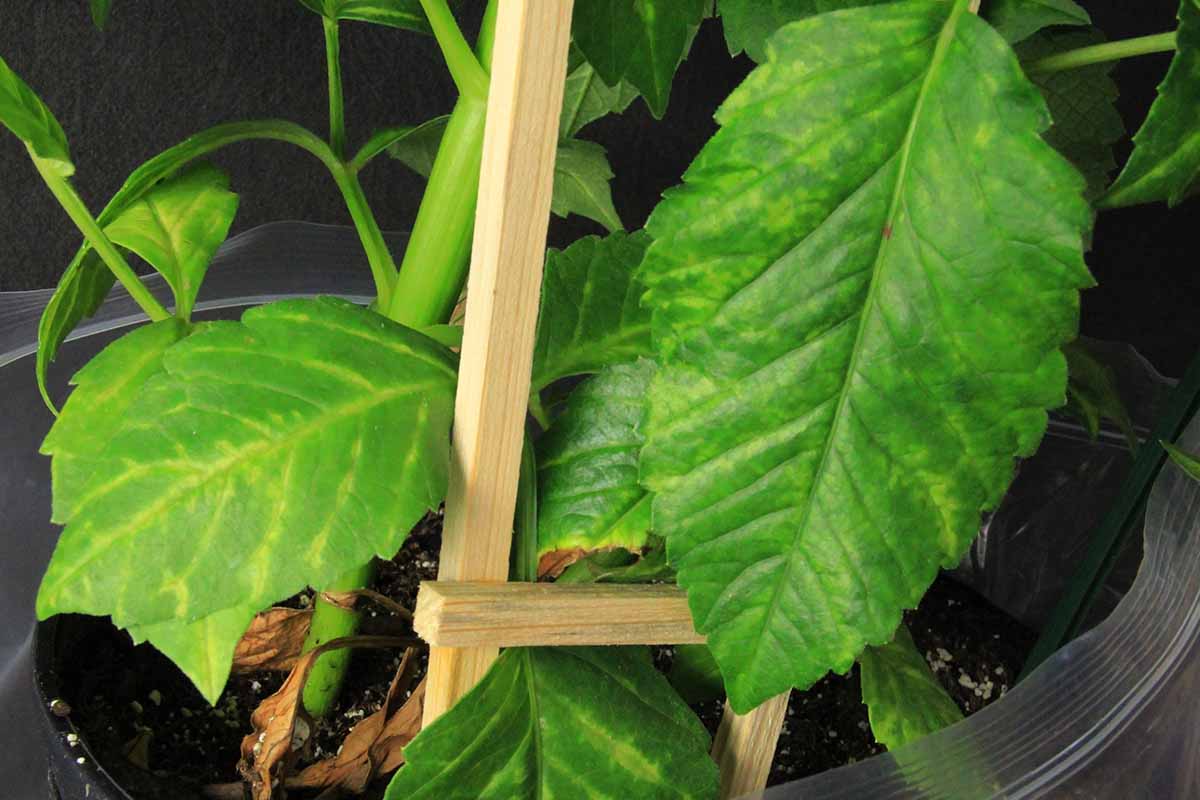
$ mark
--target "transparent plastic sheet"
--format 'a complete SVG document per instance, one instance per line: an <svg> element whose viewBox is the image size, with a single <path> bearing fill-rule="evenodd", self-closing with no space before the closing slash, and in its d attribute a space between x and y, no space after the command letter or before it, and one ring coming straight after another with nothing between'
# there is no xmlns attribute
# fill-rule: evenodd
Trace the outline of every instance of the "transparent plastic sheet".
<svg viewBox="0 0 1200 800"><path fill-rule="evenodd" d="M933 798L955 800L994 798L1183 799L1200 795L1200 650L1200 485L1169 464L1159 476L1148 501L1143 545L1145 555L1133 586L1108 618L1054 655L1001 700L960 723L898 751L763 792L764 800ZM1200 449L1200 420L1192 420L1181 442L1188 450Z"/></svg>
<svg viewBox="0 0 1200 800"><path fill-rule="evenodd" d="M946 732L905 750L771 790L769 798L1034 797L1187 797L1199 792L1196 758L1200 742L1192 699L1200 684L1196 628L1200 543L1165 545L1186 533L1183 523L1195 516L1200 500L1185 481L1166 482L1177 472L1170 469L1156 487L1149 510L1147 560L1134 591L1110 621L1064 650L1004 700ZM0 727L0 773L5 779L4 797L45 798L45 760L29 671L34 592L58 533L49 523L49 468L36 449L52 420L37 394L31 355L36 347L36 325L50 291L0 294L0 615L0 715L11 723ZM1107 435L1094 444L1078 426L1056 419L1038 455L1024 464L1002 508L985 523L979 540L956 574L1034 628L1053 603L1090 528L1130 464L1119 437ZM368 267L352 229L278 222L232 238L216 255L197 308L206 315L237 316L239 308L285 297L332 293L364 301L373 292ZM99 349L143 317L118 286L99 314L76 330L51 371L51 395L62 401L68 377ZM1115 345L1121 383L1137 422L1149 423L1165 381L1128 348ZM1112 599L1119 596L1137 568L1140 552L1136 548L1109 586ZM1156 753L1153 760L1120 748L1134 741ZM169 297L161 279L147 281L164 302ZM394 253L402 251L406 236L388 237ZM1101 761L1121 775L1093 775ZM1193 427L1191 441L1200 450L1200 432ZM1170 624L1157 628L1148 622L1160 616ZM1182 632L1186 615L1192 614L1190 633Z"/></svg>

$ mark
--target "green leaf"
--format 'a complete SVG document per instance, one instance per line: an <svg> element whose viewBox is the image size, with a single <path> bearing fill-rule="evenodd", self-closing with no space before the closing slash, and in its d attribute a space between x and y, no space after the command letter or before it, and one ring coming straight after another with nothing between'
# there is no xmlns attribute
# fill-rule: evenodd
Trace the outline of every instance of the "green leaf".
<svg viewBox="0 0 1200 800"><path fill-rule="evenodd" d="M555 582L559 583L639 583L674 582L676 572L667 564L665 543L659 538L652 535L647 538L646 551L641 555L622 548L598 551L570 565Z"/></svg>
<svg viewBox="0 0 1200 800"><path fill-rule="evenodd" d="M1021 42L1035 33L1045 28L1058 25L1085 26L1092 24L1088 13L1073 0L986 0L983 15L1009 43Z"/></svg>
<svg viewBox="0 0 1200 800"><path fill-rule="evenodd" d="M281 302L247 311L241 322L214 322L164 353L165 373L149 379L81 494L66 500L74 512L60 539L39 592L38 615L72 612L111 616L119 627L196 619L236 606L264 607L307 586L322 586L376 556L390 557L422 514L441 503L448 469L448 440L455 385L455 359L430 339L344 301L324 298Z"/></svg>
<svg viewBox="0 0 1200 800"><path fill-rule="evenodd" d="M649 238L643 231L631 234L616 233L604 238L584 237L562 251L550 250L547 256L532 369L532 384L535 392L543 389L555 381L568 376L594 373L607 366L631 362L651 353L649 310L641 307L640 296L645 289L635 275L649 244Z"/></svg>
<svg viewBox="0 0 1200 800"><path fill-rule="evenodd" d="M576 213L596 221L611 231L621 230L623 226L613 204L609 182L613 175L603 146L590 142L571 139L559 142L553 183L552 210L556 215L563 217ZM407 130L395 129L394 134L398 137L386 148L389 154L424 177L430 175L449 117L442 116Z"/></svg>
<svg viewBox="0 0 1200 800"><path fill-rule="evenodd" d="M563 107L560 119L560 139L571 139L586 125L611 113L621 113L639 96L638 90L623 80L611 87L601 79L592 65L582 56L577 47L573 47L565 85Z"/></svg>
<svg viewBox="0 0 1200 800"><path fill-rule="evenodd" d="M1076 336L1079 289L1092 283L1082 259L1082 234L1092 220L1079 175L1038 135L1050 122L1044 103L1001 38L959 3L916 1L822 15L786 27L772 40L772 60L755 71L718 112L721 129L689 168L684 186L670 191L647 225L654 240L642 269L662 363L651 389L642 460L642 483L655 494L653 514L701 631L722 668L732 705L740 714L793 686L807 687L830 670L845 672L865 645L889 641L905 608L914 607L942 565L955 565L977 533L980 511L996 506L1012 478L1014 458L1034 451L1046 427L1046 409L1063 405L1067 366L1058 346Z"/></svg>
<svg viewBox="0 0 1200 800"><path fill-rule="evenodd" d="M238 196L228 190L228 176L211 165L203 164L159 184L121 212L104 230L112 241L134 252L157 270L172 288L176 303L176 314L185 319L189 317L211 258L227 235L238 207Z"/></svg>
<svg viewBox="0 0 1200 800"><path fill-rule="evenodd" d="M557 215L564 218L574 213L598 222L610 232L622 231L624 226L614 207L609 183L613 175L605 149L600 145L592 142L574 139L569 139L559 143L556 159L551 210Z"/></svg>
<svg viewBox="0 0 1200 800"><path fill-rule="evenodd" d="M890 750L895 750L964 719L962 712L929 668L906 627L902 623L897 630L893 641L885 645L866 648L860 658L862 700L868 708L870 724L876 740Z"/></svg>
<svg viewBox="0 0 1200 800"><path fill-rule="evenodd" d="M92 19L96 28L102 31L105 29L110 15L112 0L90 0L90 10Z"/></svg>
<svg viewBox="0 0 1200 800"><path fill-rule="evenodd" d="M559 551L592 551L618 547L637 551L646 545L650 529L650 498L639 483L639 454L643 440L638 428L643 413L646 392L656 368L652 361L607 367L573 392L566 411L537 443L539 512L538 517L538 557Z"/></svg>
<svg viewBox="0 0 1200 800"><path fill-rule="evenodd" d="M686 703L690 705L717 700L724 696L723 679L718 665L707 646L703 645L677 645L667 678Z"/></svg>
<svg viewBox="0 0 1200 800"><path fill-rule="evenodd" d="M1200 0L1181 0L1176 52L1164 81L1158 88L1158 95L1144 123L1134 138L1135 147L1129 160L1101 204L1108 208L1165 200L1171 207L1190 196L1200 184L1200 51Z"/></svg>
<svg viewBox="0 0 1200 800"><path fill-rule="evenodd" d="M52 457L52 523L66 525L75 514L74 504L101 463L101 455L127 419L130 407L134 404L149 379L163 371L162 360L167 349L186 336L189 329L186 323L173 318L136 329L107 346L73 377L74 391L42 444L41 453Z"/></svg>
<svg viewBox="0 0 1200 800"><path fill-rule="evenodd" d="M715 798L718 790L718 772L708 753L709 737L701 724L652 665L647 648L563 648L507 649L479 684L405 748L406 765L392 778L385 800L415 800L461 798L508 800L558 797L597 800Z"/></svg>
<svg viewBox="0 0 1200 800"><path fill-rule="evenodd" d="M25 143L32 155L46 162L59 174L65 177L72 175L75 169L70 156L68 143L62 127L49 109L26 83L0 57L0 123Z"/></svg>
<svg viewBox="0 0 1200 800"><path fill-rule="evenodd" d="M180 668L210 704L215 705L228 680L236 647L259 608L251 606L242 607L234 606L211 614L191 622L170 620L143 626L131 626L128 630L135 644L148 641Z"/></svg>
<svg viewBox="0 0 1200 800"><path fill-rule="evenodd" d="M333 20L361 21L426 33L430 32L428 21L418 0L298 0L302 5L317 14Z"/></svg>
<svg viewBox="0 0 1200 800"><path fill-rule="evenodd" d="M1115 373L1088 345L1085 339L1079 339L1063 347L1067 359L1069 376L1067 395L1067 409L1084 423L1093 438L1098 436L1102 419L1107 419L1115 423L1123 433L1131 452L1137 452L1139 442L1131 418L1122 400Z"/></svg>
<svg viewBox="0 0 1200 800"><path fill-rule="evenodd" d="M891 0L721 0L718 5L730 55L736 55L743 51L756 62L761 63L767 59L767 42L774 33L785 25L819 14L851 8L880 4Z"/></svg>
<svg viewBox="0 0 1200 800"><path fill-rule="evenodd" d="M161 153L135 170L97 218L101 225L107 225L160 181L168 177L190 162L228 144L249 139L266 139L290 142L314 153L328 147L313 134L300 126L283 120L257 120L219 125L195 135ZM48 369L62 343L79 322L95 313L103 303L114 282L114 277L85 240L65 272L39 321L36 372L39 389L51 410L55 407L48 394L46 380Z"/></svg>
<svg viewBox="0 0 1200 800"><path fill-rule="evenodd" d="M1197 457L1166 442L1160 442L1172 460L1191 477L1196 480L1200 481L1200 461Z"/></svg>
<svg viewBox="0 0 1200 800"><path fill-rule="evenodd" d="M692 40L710 5L709 0L576 0L572 28L575 43L608 86L616 86L623 81L634 87L642 94L654 116L661 118L666 111L675 72L689 50Z"/></svg>
<svg viewBox="0 0 1200 800"><path fill-rule="evenodd" d="M408 130L404 135L396 139L387 149L389 155L405 164L419 174L425 177L430 175L443 136L449 120L449 116L439 116Z"/></svg>
<svg viewBox="0 0 1200 800"><path fill-rule="evenodd" d="M1088 181L1086 197L1094 201L1106 191L1112 173L1117 167L1112 146L1125 137L1124 123L1116 107L1118 88L1111 75L1115 63L1109 62L1065 71L1032 74L1031 79L1041 91L1051 112L1053 124L1045 133L1046 140L1077 167ZM1082 31L1039 32L1017 45L1015 50L1024 64L1050 55L1104 42L1104 36L1097 29Z"/></svg>

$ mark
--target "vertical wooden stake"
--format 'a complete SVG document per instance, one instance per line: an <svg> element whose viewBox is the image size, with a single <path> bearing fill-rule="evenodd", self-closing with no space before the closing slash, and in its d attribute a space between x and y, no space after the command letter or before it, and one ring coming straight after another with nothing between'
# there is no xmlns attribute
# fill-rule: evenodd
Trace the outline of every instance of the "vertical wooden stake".
<svg viewBox="0 0 1200 800"><path fill-rule="evenodd" d="M712 754L719 767L721 779L720 799L726 800L765 788L778 741L786 714L790 692L786 692L768 700L746 715L736 715L727 703L714 741Z"/></svg>
<svg viewBox="0 0 1200 800"><path fill-rule="evenodd" d="M551 199L554 164L570 36L572 0L504 0L499 5L468 293L469 297L456 402L452 461L439 573L441 581L504 581L507 576L519 466L530 383L532 354ZM423 723L429 725L480 680L497 655L496 647L456 649L431 648Z"/></svg>

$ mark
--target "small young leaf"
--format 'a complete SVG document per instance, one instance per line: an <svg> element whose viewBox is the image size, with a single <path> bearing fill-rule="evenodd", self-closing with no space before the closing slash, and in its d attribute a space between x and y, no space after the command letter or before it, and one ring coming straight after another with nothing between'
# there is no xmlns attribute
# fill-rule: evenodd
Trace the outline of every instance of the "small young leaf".
<svg viewBox="0 0 1200 800"><path fill-rule="evenodd" d="M1200 459L1193 455L1167 442L1160 442L1172 460L1191 477L1196 480L1200 481Z"/></svg>
<svg viewBox="0 0 1200 800"><path fill-rule="evenodd" d="M430 175L443 136L450 116L439 116L408 130L403 136L395 140L388 148L389 155L405 164L419 174L425 177Z"/></svg>
<svg viewBox="0 0 1200 800"><path fill-rule="evenodd" d="M707 645L677 645L672 663L667 676L668 680L688 705L720 699L724 694L723 679L718 665Z"/></svg>
<svg viewBox="0 0 1200 800"><path fill-rule="evenodd" d="M623 224L613 205L612 193L609 183L613 175L605 149L600 145L592 142L574 139L568 139L559 143L555 166L552 201L552 212L564 218L574 213L597 222L611 232L623 230Z"/></svg>
<svg viewBox="0 0 1200 800"><path fill-rule="evenodd" d="M535 392L564 377L593 373L607 366L632 362L651 353L649 310L640 306L640 297L644 289L635 275L649 244L649 238L643 231L631 234L616 233L602 239L594 236L582 238L563 251L552 250L547 254L532 371L532 385Z"/></svg>
<svg viewBox="0 0 1200 800"><path fill-rule="evenodd" d="M785 25L814 15L856 7L880 4L892 0L722 0L718 4L729 52L732 56L744 51L755 62L761 63L767 59L767 42L774 33Z"/></svg>
<svg viewBox="0 0 1200 800"><path fill-rule="evenodd" d="M234 653L238 643L257 611L253 606L236 606L215 612L192 622L169 620L142 626L130 626L128 632L135 643L148 641L171 660L193 683L204 698L211 704L215 705L226 684L231 670Z"/></svg>
<svg viewBox="0 0 1200 800"><path fill-rule="evenodd" d="M609 114L623 112L638 96L638 91L624 80L611 87L600 78L595 69L582 55L577 48L573 46L565 85L563 108L560 120L560 139L571 139L586 125Z"/></svg>
<svg viewBox="0 0 1200 800"><path fill-rule="evenodd" d="M1088 13L1073 0L986 0L982 14L1009 43L1020 42L1044 28L1061 25L1072 26L1086 26L1092 23Z"/></svg>
<svg viewBox="0 0 1200 800"><path fill-rule="evenodd" d="M1053 125L1043 134L1047 142L1073 163L1088 180L1086 196L1093 201L1107 190L1111 174L1117 167L1112 146L1125 137L1124 123L1116 107L1118 88L1111 76L1114 64L1110 62L1065 71L1033 74L1029 77L1041 91L1053 118ZM1016 46L1015 50L1024 64L1046 56L1103 42L1105 38L1097 29L1082 31L1044 31L1036 33Z"/></svg>
<svg viewBox="0 0 1200 800"><path fill-rule="evenodd" d="M429 23L418 0L298 0L302 5L315 13L334 20L361 21L426 33L430 32Z"/></svg>
<svg viewBox="0 0 1200 800"><path fill-rule="evenodd" d="M283 120L257 120L219 125L195 135L161 153L134 171L98 217L100 225L108 224L160 181L168 177L190 162L224 145L249 139L273 139L301 144L312 143L320 144L320 140L301 126ZM55 408L47 392L46 381L48 369L62 343L79 322L96 313L116 280L86 241L71 261L43 313L39 324L36 372L39 388L50 409Z"/></svg>
<svg viewBox="0 0 1200 800"><path fill-rule="evenodd" d="M101 455L126 420L130 409L151 377L163 371L162 361L164 352L188 334L188 324L173 318L136 329L107 346L73 377L74 390L60 415L43 442L41 452L52 457L52 522L65 526L74 515L75 505L101 461Z"/></svg>
<svg viewBox="0 0 1200 800"><path fill-rule="evenodd" d="M560 142L557 154L553 188L552 212L563 217L576 213L596 221L611 231L621 230L623 226L613 206L609 180L613 177L603 146L590 142L571 139ZM387 148L388 154L426 178L430 175L449 117L443 116L428 121L414 128L394 131L395 139Z"/></svg>
<svg viewBox="0 0 1200 800"><path fill-rule="evenodd" d="M200 165L158 185L120 213L105 229L112 241L134 252L157 270L172 288L176 303L176 314L185 319L189 317L211 258L226 237L238 207L238 196L228 190L228 176L211 165Z"/></svg>
<svg viewBox="0 0 1200 800"><path fill-rule="evenodd" d="M881 646L868 647L859 658L863 702L868 708L870 724L876 740L890 750L895 750L963 719L963 714L932 672L914 642L906 626L901 623L892 642Z"/></svg>
<svg viewBox="0 0 1200 800"><path fill-rule="evenodd" d="M646 393L655 369L653 362L643 361L606 368L572 392L567 411L555 421L548 432L538 442L538 553L541 558L564 552L580 556L597 550L618 547L637 551L646 545L650 529L650 501L637 479L642 438L637 428L643 414Z"/></svg>
<svg viewBox="0 0 1200 800"><path fill-rule="evenodd" d="M1046 409L1063 405L1067 375L1060 346L1076 336L1080 288L1092 284L1082 257L1082 239L1091 222L1081 176L1040 138L1050 116L1007 44L960 1L917 0L821 15L784 27L771 42L772 60L755 70L718 112L721 129L654 213L647 228L654 239L641 269L661 360L643 427L642 483L655 494L653 514L701 631L722 668L731 705L741 713L793 686L806 687L830 670L847 671L865 645L890 640L905 608L914 608L941 566L956 564L977 533L980 511L995 507L1012 479L1014 458L1034 451L1046 428Z"/></svg>
<svg viewBox="0 0 1200 800"><path fill-rule="evenodd" d="M1115 373L1088 346L1086 340L1079 339L1063 347L1067 359L1069 376L1067 395L1067 409L1084 422L1093 438L1098 435L1102 419L1107 419L1115 423L1123 433L1131 452L1136 452L1139 442L1130 416L1122 400Z"/></svg>
<svg viewBox="0 0 1200 800"><path fill-rule="evenodd" d="M710 0L576 0L572 28L575 43L608 86L618 86L623 80L641 92L654 116L661 117L665 113L675 72L686 55L696 31L710 6Z"/></svg>
<svg viewBox="0 0 1200 800"><path fill-rule="evenodd" d="M105 29L110 15L112 0L90 0L90 10L92 19L96 28L102 31Z"/></svg>
<svg viewBox="0 0 1200 800"><path fill-rule="evenodd" d="M0 122L26 144L31 154L49 164L55 172L65 177L73 174L75 169L70 157L69 148L64 131L50 110L24 81L0 57Z"/></svg>
<svg viewBox="0 0 1200 800"><path fill-rule="evenodd" d="M441 502L448 470L448 440L456 377L454 356L431 340L345 301L326 298L280 302L248 311L241 322L212 323L165 353L165 372L150 379L103 454L93 477L70 503L73 511L43 580L37 604L40 617L69 612L112 615L118 627L197 619L234 606L262 608L309 585L322 586L375 556L390 557L422 515Z"/></svg>
<svg viewBox="0 0 1200 800"><path fill-rule="evenodd" d="M1134 139L1135 145L1132 155L1107 195L1101 201L1102 206L1111 208L1164 200L1172 207L1195 192L1200 180L1200 0L1181 0L1176 54L1147 117Z"/></svg>
<svg viewBox="0 0 1200 800"><path fill-rule="evenodd" d="M652 664L647 648L566 648L506 649L477 687L414 739L405 751L407 762L389 784L385 800L429 800L447 798L477 798L481 800L531 800L551 797L614 800L637 798L710 800L718 795L717 769L708 754L709 738L704 728Z"/></svg>

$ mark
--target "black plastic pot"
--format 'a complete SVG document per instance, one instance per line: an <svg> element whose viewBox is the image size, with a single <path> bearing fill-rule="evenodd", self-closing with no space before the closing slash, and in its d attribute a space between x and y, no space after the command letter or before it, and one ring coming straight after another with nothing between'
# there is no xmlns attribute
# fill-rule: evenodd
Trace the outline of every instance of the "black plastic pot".
<svg viewBox="0 0 1200 800"><path fill-rule="evenodd" d="M38 624L35 642L35 686L43 712L49 757L48 778L50 800L130 800L129 796L104 769L72 722L68 709L63 707L60 664L67 658L78 658L79 654L75 638L71 636L72 617L62 617Z"/></svg>

